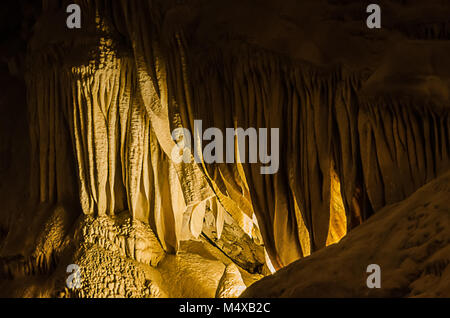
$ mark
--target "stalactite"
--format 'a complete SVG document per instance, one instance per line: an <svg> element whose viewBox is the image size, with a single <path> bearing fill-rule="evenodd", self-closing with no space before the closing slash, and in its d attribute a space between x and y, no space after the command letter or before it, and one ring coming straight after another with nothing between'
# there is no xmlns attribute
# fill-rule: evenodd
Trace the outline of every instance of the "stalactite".
<svg viewBox="0 0 450 318"><path fill-rule="evenodd" d="M412 194L415 190L438 176L449 167L449 159L448 146L450 121L448 110L433 104L426 104L408 99L388 99L362 102L359 115L358 122L364 176L370 201L374 209L377 210L386 205L397 202Z"/></svg>
<svg viewBox="0 0 450 318"><path fill-rule="evenodd" d="M360 95L361 84L368 78L363 73L339 67L315 66L236 39L211 44L199 55L191 35L170 13L170 5L155 1L98 1L88 7L86 1L78 1L88 12L98 32L93 38L76 41L75 49L88 42L97 54L78 64L66 57L74 47L67 40L63 49L50 48L44 53L34 52L33 61L48 66L57 61L63 66L40 72L32 70L28 80L34 160L32 188L42 202L57 202L73 197L73 180L66 181L67 176L78 175L79 200L85 214L103 216L129 209L134 218L149 223L166 251L174 251L185 236L199 237L203 229L203 221L208 205L216 219L217 233L221 232L225 210L250 237L262 236L267 253L273 266L278 269L339 239L350 229L387 204L400 201L448 167L448 152L450 136L448 111L437 106L406 102L400 99L366 100ZM183 127L193 131L194 119L202 119L205 127L280 128L280 169L275 175L260 175L260 164L239 163L233 164L175 164L169 159L175 142L170 135L173 129ZM123 49L117 43L120 37L126 38Z"/></svg>

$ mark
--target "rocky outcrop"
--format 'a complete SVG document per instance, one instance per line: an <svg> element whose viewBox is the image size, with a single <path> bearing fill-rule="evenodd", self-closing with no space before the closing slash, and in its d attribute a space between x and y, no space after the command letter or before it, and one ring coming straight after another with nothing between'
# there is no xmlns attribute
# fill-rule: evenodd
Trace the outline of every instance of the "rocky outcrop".
<svg viewBox="0 0 450 318"><path fill-rule="evenodd" d="M422 187L405 200L385 207L363 224L350 233L337 244L328 247L308 257L293 263L274 274L264 278L251 286L243 293L242 297L447 297L450 291L450 254L449 250L450 236L450 205L449 201L450 181L450 172L447 173ZM369 288L366 282L371 272L365 272L370 264L380 265L381 280L380 288Z"/></svg>

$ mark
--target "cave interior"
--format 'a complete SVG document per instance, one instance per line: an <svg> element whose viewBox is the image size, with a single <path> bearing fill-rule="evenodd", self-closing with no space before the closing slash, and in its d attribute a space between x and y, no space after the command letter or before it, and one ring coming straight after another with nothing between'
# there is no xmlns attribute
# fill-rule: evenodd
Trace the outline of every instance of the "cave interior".
<svg viewBox="0 0 450 318"><path fill-rule="evenodd" d="M308 1L240 0L7 0L0 3L0 297L143 297L204 298L265 297L450 297L450 6L447 0L379 0L382 28L367 28L367 1L327 0ZM173 152L187 133L173 137L173 131L189 131L195 145L203 138L203 149L192 148L187 161L174 159ZM235 151L236 161L206 160L207 131L222 131L224 138L210 153L222 158ZM225 132L230 128L259 131L259 144L253 139L230 138L225 153ZM367 288L368 265L377 264L382 272L381 288ZM75 3L81 12L81 27L68 28L68 6ZM277 170L262 174L271 154ZM76 267L77 284L69 284ZM263 140L261 131L269 132Z"/></svg>

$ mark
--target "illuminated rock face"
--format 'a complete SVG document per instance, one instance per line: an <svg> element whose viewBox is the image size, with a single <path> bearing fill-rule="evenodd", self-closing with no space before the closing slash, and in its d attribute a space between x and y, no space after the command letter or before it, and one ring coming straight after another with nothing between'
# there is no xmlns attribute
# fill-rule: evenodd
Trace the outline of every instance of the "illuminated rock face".
<svg viewBox="0 0 450 318"><path fill-rule="evenodd" d="M336 5L323 0L305 5L292 0L278 4L273 1L232 1L226 5L218 1L186 1L179 5L168 1L95 1L79 1L83 16L83 28L70 30L65 27L65 6L55 1L44 1L28 49L26 78L30 164L29 198L22 203L23 217L6 224L2 255L22 257L1 259L4 277L27 277L33 274L54 272L54 279L40 291L44 296L213 297L233 297L258 278L339 241L350 230L384 207L400 201L449 169L450 136L448 42L428 41L443 34L421 32L428 27L410 19L418 12L385 1L386 8L399 10L398 25L389 25L375 33L364 28L364 11L351 4ZM212 164L176 163L170 157L176 143L171 136L175 128L194 130L194 120L202 120L204 128L280 128L280 168L276 174L260 174L261 163ZM82 267L82 288L74 292L65 289L66 266L73 263ZM445 11L429 15L439 22ZM27 286L40 286L38 276ZM23 229L28 222L33 230L27 234ZM30 236L20 244L13 241ZM38 293L29 287L28 294Z"/></svg>
<svg viewBox="0 0 450 318"><path fill-rule="evenodd" d="M450 207L448 194L450 189L450 172L440 177L421 188L405 200L382 209L372 218L350 233L337 244L325 248L310 257L295 262L284 268L271 277L264 278L248 288L242 296L247 297L394 297L447 297L450 293ZM370 263L379 265L381 273L380 288L368 288L366 281L369 275L366 270Z"/></svg>

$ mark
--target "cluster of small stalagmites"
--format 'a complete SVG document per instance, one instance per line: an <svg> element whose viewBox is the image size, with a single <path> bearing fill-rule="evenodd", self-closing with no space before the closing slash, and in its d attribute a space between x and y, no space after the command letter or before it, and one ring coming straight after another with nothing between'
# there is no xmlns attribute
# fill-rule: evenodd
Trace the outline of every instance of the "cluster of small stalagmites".
<svg viewBox="0 0 450 318"><path fill-rule="evenodd" d="M13 279L19 277L37 275L48 273L52 269L56 267L57 261L56 254L53 252L46 254L41 254L36 256L24 257L22 255L18 255L10 257L4 257L0 258L0 279Z"/></svg>
<svg viewBox="0 0 450 318"><path fill-rule="evenodd" d="M165 253L153 232L148 225L141 222L135 219L132 220L126 212L114 218L106 217L100 217L94 218L86 217L82 228L83 236L83 242L90 244L96 244L104 249L117 252L121 257L130 258L142 263L156 267L161 259L163 258Z"/></svg>
<svg viewBox="0 0 450 318"><path fill-rule="evenodd" d="M99 217L84 216L80 225L81 233L77 250L72 262L79 267L80 288L66 288L57 295L61 297L89 298L117 297L135 298L146 297L165 297L164 293L153 280L155 273L149 270L150 266L156 267L159 262L163 257L165 253L149 226L137 220L132 220L130 214L126 211L114 217L103 216Z"/></svg>
<svg viewBox="0 0 450 318"><path fill-rule="evenodd" d="M80 288L70 289L66 288L58 296L62 298L66 297L85 298L109 298L114 297L125 298L136 298L149 297L154 298L164 296L163 292L152 281L148 279L146 274L136 261L124 258L116 251L114 252L103 249L96 245L85 244L79 252L80 257L76 261L80 267Z"/></svg>

